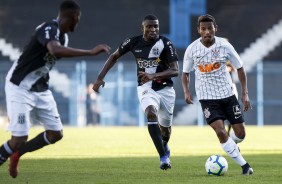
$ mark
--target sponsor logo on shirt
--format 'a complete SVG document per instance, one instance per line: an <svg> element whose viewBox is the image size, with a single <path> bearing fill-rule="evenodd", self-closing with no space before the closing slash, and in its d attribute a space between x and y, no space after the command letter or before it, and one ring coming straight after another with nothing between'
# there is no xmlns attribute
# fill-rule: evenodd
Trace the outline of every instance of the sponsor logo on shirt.
<svg viewBox="0 0 282 184"><path fill-rule="evenodd" d="M161 61L159 58L150 60L147 60L139 58L137 60L138 67L141 68L147 68L156 67L158 66L160 61Z"/></svg>
<svg viewBox="0 0 282 184"><path fill-rule="evenodd" d="M197 65L199 69L202 73L208 73L219 69L221 65L219 61L218 63L216 60L216 62L204 64L199 64Z"/></svg>

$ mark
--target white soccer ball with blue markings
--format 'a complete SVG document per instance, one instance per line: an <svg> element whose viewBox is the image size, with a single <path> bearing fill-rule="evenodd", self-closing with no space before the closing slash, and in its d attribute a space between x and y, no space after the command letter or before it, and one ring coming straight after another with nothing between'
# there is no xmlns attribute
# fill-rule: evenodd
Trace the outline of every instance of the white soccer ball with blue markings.
<svg viewBox="0 0 282 184"><path fill-rule="evenodd" d="M213 155L209 157L206 162L205 165L206 172L210 175L215 175L219 176L223 175L227 172L228 168L228 163L226 159L222 156L218 155Z"/></svg>

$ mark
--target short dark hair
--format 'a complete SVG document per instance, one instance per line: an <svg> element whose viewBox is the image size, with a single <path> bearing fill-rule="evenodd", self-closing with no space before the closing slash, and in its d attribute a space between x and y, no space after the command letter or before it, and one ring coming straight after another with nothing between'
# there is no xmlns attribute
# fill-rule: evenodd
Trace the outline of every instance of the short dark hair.
<svg viewBox="0 0 282 184"><path fill-rule="evenodd" d="M74 12L80 11L80 7L78 3L76 1L72 0L67 0L63 1L60 5L60 12L63 13L63 14L68 16L69 14L69 16L73 15Z"/></svg>
<svg viewBox="0 0 282 184"><path fill-rule="evenodd" d="M151 14L146 15L143 19L143 21L148 20L158 20L158 19L155 15Z"/></svg>
<svg viewBox="0 0 282 184"><path fill-rule="evenodd" d="M212 22L216 28L217 26L215 19L212 15L206 14L201 16L198 18L198 27L199 27L201 22Z"/></svg>

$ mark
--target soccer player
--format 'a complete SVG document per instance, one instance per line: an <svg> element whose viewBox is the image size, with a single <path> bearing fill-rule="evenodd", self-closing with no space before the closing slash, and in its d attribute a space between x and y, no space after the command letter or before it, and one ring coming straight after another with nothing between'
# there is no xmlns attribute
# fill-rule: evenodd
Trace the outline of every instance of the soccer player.
<svg viewBox="0 0 282 184"><path fill-rule="evenodd" d="M98 76L96 81L93 86L93 90L97 92L99 91L100 86L104 86L105 82L103 80L107 73L121 56L131 51L136 59L138 80L138 88L137 86L138 97L142 108L146 115L148 123L148 130L154 144L160 156L160 169L165 170L171 168L170 157L170 150L168 144L170 138L173 113L175 102L175 92L173 86L173 82L171 78L178 76L179 69L178 68L178 58L172 42L165 37L159 35L159 22L157 16L149 14L145 16L142 22L142 29L143 35L141 35L126 39L113 54L111 54Z"/></svg>
<svg viewBox="0 0 282 184"><path fill-rule="evenodd" d="M203 112L207 122L214 130L224 151L238 164L242 167L242 174L247 175L252 174L253 170L243 157L236 143L242 142L245 137L245 130L243 114L241 108L232 88L232 82L231 77L226 67L226 63L228 59L237 71L242 90L242 96L243 110L246 111L252 108L248 97L247 80L246 74L243 67L243 64L238 54L230 43L223 38L216 37L217 25L213 16L206 14L208 15L203 15L198 18L198 32L201 37L190 44L186 50L183 63L182 84L186 103L193 104L193 100L189 88L189 76L191 71L195 70L195 86L197 97L201 104ZM226 131L224 124L225 119L229 120L233 130L231 136L229 137Z"/></svg>
<svg viewBox="0 0 282 184"><path fill-rule="evenodd" d="M24 49L18 60L13 64L6 77L6 83L5 88L7 104L7 111L10 122L8 129L11 133L11 139L5 142L0 148L0 166L10 157L9 173L15 179L18 174L18 165L19 159L23 154L37 150L47 145L53 144L63 138L62 124L52 92L48 89L49 73L56 61L62 57L89 56L98 54L102 52L109 52L110 47L105 44L100 44L90 50L86 50L67 47L68 43L68 38L66 33L74 31L80 19L81 13L80 7L75 1L69 0L61 2L58 15L56 19L44 23L36 28L30 40ZM35 118L44 125L45 131L41 133L31 140L27 141L30 127L30 118ZM35 117L30 116L32 110L35 114Z"/></svg>

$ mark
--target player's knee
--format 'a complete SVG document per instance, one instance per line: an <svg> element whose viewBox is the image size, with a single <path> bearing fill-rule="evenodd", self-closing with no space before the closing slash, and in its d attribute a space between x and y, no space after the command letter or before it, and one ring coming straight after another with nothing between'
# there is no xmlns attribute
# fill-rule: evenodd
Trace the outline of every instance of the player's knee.
<svg viewBox="0 0 282 184"><path fill-rule="evenodd" d="M245 138L245 132L243 131L237 133L236 131L236 133L233 131L232 131L230 136L233 140L235 143L238 143L242 142Z"/></svg>
<svg viewBox="0 0 282 184"><path fill-rule="evenodd" d="M48 130L47 135L49 142L53 144L57 142L63 138L63 131L49 131Z"/></svg>
<svg viewBox="0 0 282 184"><path fill-rule="evenodd" d="M26 144L27 140L27 138L23 137L12 137L12 138L8 143L12 150L18 150Z"/></svg>
<svg viewBox="0 0 282 184"><path fill-rule="evenodd" d="M147 108L146 111L147 120L150 122L158 121L157 113L155 109L153 108Z"/></svg>

